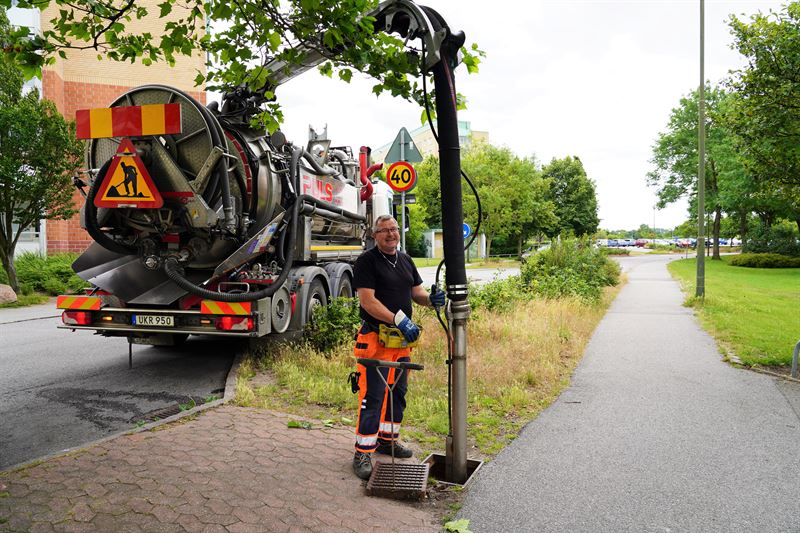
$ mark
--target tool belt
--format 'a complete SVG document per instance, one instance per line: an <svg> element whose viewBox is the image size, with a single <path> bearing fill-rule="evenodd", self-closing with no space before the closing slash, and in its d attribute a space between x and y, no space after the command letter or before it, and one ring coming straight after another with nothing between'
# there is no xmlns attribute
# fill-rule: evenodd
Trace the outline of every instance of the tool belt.
<svg viewBox="0 0 800 533"><path fill-rule="evenodd" d="M380 343L386 348L412 348L416 347L419 341L419 336L414 342L408 342L402 333L398 328L379 323L378 338Z"/></svg>

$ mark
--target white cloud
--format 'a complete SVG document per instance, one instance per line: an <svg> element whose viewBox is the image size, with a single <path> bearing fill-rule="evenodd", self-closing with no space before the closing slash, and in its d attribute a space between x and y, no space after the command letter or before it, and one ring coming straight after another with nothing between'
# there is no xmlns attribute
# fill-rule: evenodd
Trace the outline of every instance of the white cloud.
<svg viewBox="0 0 800 533"><path fill-rule="evenodd" d="M652 223L655 195L645 184L651 145L667 123L670 110L699 83L699 0L583 1L523 1L431 0L426 3L438 11L454 30L464 30L469 42L477 42L488 54L478 75L468 76L463 68L457 70L457 89L468 97L469 108L458 117L472 122L473 129L489 131L493 143L507 145L521 156L534 154L545 163L555 156L578 155L597 186L603 228L632 228ZM327 124L330 138L337 144L380 146L392 140L400 127L416 128L419 124L420 108L387 96L376 98L371 92L371 82L356 78L350 85L309 73L279 88L277 94L285 109L287 137L296 142L305 142L309 123L318 129ZM729 47L731 40L726 22L729 13L750 13L780 8L781 1L706 1L706 78L716 83L742 61ZM656 213L658 227L676 226L686 218L685 202Z"/></svg>

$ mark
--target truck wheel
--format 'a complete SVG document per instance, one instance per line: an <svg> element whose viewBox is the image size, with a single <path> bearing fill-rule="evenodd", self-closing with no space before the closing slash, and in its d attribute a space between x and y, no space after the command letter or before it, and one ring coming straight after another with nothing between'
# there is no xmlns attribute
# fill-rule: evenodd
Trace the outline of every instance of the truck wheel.
<svg viewBox="0 0 800 533"><path fill-rule="evenodd" d="M338 292L337 297L353 298L353 292L352 283L348 275L343 275L338 288Z"/></svg>
<svg viewBox="0 0 800 533"><path fill-rule="evenodd" d="M306 307L307 312L306 315L306 323L310 322L313 316L314 309L319 306L327 305L328 301L322 280L319 278L315 278L311 284L307 294L308 299Z"/></svg>

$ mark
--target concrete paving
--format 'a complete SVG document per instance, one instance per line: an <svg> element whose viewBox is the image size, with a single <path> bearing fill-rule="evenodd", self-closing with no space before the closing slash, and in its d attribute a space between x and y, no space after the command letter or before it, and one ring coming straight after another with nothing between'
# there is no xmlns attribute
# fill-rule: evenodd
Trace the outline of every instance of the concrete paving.
<svg viewBox="0 0 800 533"><path fill-rule="evenodd" d="M518 439L482 469L469 491L459 516L471 519L470 529L476 533L520 531L553 532L666 532L670 531L725 532L800 531L800 418L796 409L800 385L735 368L723 362L713 340L699 327L690 310L681 306L684 296L667 272L665 256L646 256L623 259L629 280L594 333L570 387L541 416L526 427Z"/></svg>

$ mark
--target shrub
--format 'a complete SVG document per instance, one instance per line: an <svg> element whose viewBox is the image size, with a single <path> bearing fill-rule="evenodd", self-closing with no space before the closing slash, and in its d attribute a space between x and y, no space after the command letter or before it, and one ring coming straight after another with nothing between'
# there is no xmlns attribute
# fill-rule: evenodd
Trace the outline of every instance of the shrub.
<svg viewBox="0 0 800 533"><path fill-rule="evenodd" d="M795 257L773 253L743 253L730 259L730 265L737 266L755 268L800 268L800 257Z"/></svg>
<svg viewBox="0 0 800 533"><path fill-rule="evenodd" d="M514 307L516 303L530 298L529 292L522 282L519 276L513 276L503 279L495 279L488 283L479 286L475 285L471 285L469 289L469 302L472 310L483 309L491 311L507 311Z"/></svg>
<svg viewBox="0 0 800 533"><path fill-rule="evenodd" d="M314 309L312 320L305 325L305 338L310 345L321 352L326 353L346 342L352 342L355 333L360 323L359 307L357 298L345 298L341 297L332 299L327 306L319 306Z"/></svg>
<svg viewBox="0 0 800 533"><path fill-rule="evenodd" d="M523 264L521 270L521 282L534 293L552 299L575 295L585 301L595 301L599 299L603 286L617 285L621 268L601 251L590 244L588 240L564 239L552 244L550 248L535 255Z"/></svg>
<svg viewBox="0 0 800 533"><path fill-rule="evenodd" d="M22 294L29 294L35 291L53 295L78 292L83 288L89 286L86 282L77 277L71 267L71 265L79 254L67 253L45 256L32 252L25 252L15 259L18 280ZM6 278L4 271L2 276Z"/></svg>
<svg viewBox="0 0 800 533"><path fill-rule="evenodd" d="M797 240L798 235L796 230L790 226L786 225L777 225L768 227L760 223L748 231L743 247L743 252L750 253L768 253L795 256L800 256L800 245Z"/></svg>

